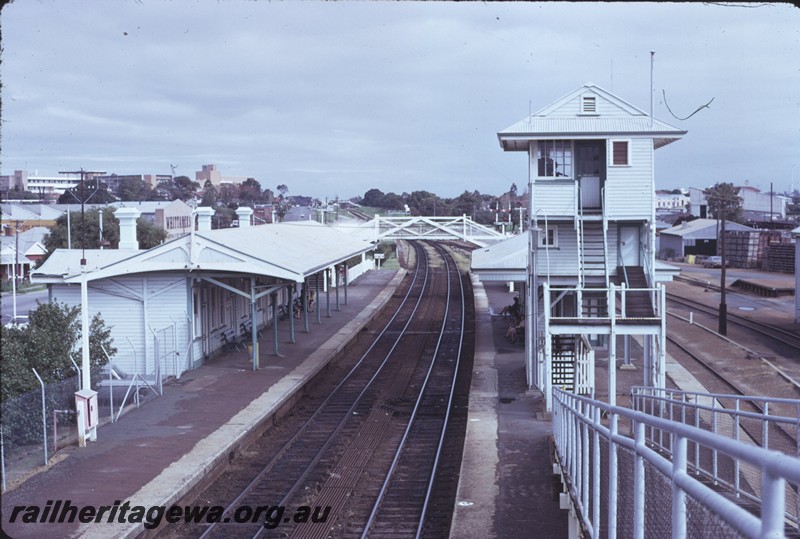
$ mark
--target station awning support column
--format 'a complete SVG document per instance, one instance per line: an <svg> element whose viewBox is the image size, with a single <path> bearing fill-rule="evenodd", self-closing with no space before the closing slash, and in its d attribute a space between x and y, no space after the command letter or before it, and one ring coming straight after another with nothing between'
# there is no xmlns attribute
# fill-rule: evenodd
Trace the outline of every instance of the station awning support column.
<svg viewBox="0 0 800 539"><path fill-rule="evenodd" d="M294 310L294 293L296 288L297 287L293 284L288 287L288 291L287 312L289 317L290 339L290 343L295 343L296 341L295 337Z"/></svg>
<svg viewBox="0 0 800 539"><path fill-rule="evenodd" d="M278 311L278 294L274 292L271 295L272 299L273 333L273 351L272 355L277 356L279 355L278 337L278 320L279 316Z"/></svg>

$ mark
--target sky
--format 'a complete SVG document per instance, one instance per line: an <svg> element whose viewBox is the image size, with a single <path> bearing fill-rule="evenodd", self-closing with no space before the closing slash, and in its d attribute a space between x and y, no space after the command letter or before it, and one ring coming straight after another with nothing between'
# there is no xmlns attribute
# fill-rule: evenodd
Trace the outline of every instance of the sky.
<svg viewBox="0 0 800 539"><path fill-rule="evenodd" d="M16 0L2 8L2 104L0 130L0 174L10 174L19 169L45 176L82 168L120 174L171 174L193 176L205 164L216 164L224 175L255 177L264 188L287 184L290 194L348 198L373 188L400 193L423 189L450 198L466 190L499 195L515 183L522 191L528 180L525 154L501 150L496 133L591 81L645 111L650 111L651 49L653 56L654 117L689 132L683 139L655 151L656 188L705 187L724 180L779 191L800 186L800 10L791 4L515 2L290 2L191 0Z"/></svg>

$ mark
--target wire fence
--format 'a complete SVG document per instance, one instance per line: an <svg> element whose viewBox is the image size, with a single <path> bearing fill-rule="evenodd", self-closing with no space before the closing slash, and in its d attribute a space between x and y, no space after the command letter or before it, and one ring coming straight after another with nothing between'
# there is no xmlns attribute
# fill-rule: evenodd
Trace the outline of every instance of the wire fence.
<svg viewBox="0 0 800 539"><path fill-rule="evenodd" d="M81 376L76 375L59 382L44 384L34 370L42 385L38 388L5 400L0 405L0 470L2 474L2 490L7 491L50 464L59 451L78 443L78 436L75 393L81 389ZM140 377L125 379L115 379L113 365L110 369L108 379L92 377L91 388L98 393L98 414L100 425L119 420L125 405L139 406L145 399L154 398L157 394L156 388Z"/></svg>

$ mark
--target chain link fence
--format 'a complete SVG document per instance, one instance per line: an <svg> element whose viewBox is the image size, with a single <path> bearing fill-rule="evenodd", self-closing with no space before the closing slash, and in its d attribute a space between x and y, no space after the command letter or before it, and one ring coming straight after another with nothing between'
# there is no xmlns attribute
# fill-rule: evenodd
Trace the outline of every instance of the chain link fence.
<svg viewBox="0 0 800 539"><path fill-rule="evenodd" d="M58 451L78 443L78 436L75 395L80 388L80 376L76 375L62 381L45 384L41 387L5 400L0 405L0 467L2 471L2 490L5 491L19 484L51 463ZM124 405L127 410L130 406L137 406L157 396L156 388L142 379L111 380L92 377L92 390L98 391L98 412L99 426L119 419Z"/></svg>

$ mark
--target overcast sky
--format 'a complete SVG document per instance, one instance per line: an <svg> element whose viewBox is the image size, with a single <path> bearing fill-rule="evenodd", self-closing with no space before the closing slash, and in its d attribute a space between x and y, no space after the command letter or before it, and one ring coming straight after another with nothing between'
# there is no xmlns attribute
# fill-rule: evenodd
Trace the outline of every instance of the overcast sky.
<svg viewBox="0 0 800 539"><path fill-rule="evenodd" d="M82 167L116 174L171 173L193 177L203 164L216 163L224 175L254 176L266 188L285 183L292 194L350 197L374 187L399 193L422 189L452 197L468 189L499 195L515 183L522 189L528 178L524 153L503 153L496 138L499 131L590 81L646 111L650 108L650 50L655 50L655 117L689 131L683 139L656 151L655 175L658 188L703 187L722 181L788 190L792 176L800 189L800 10L789 4L706 5L690 3L561 3L295 2L116 0L17 0L2 9L2 174L18 169L49 175ZM713 103L686 121L675 119L687 115L713 99Z"/></svg>

